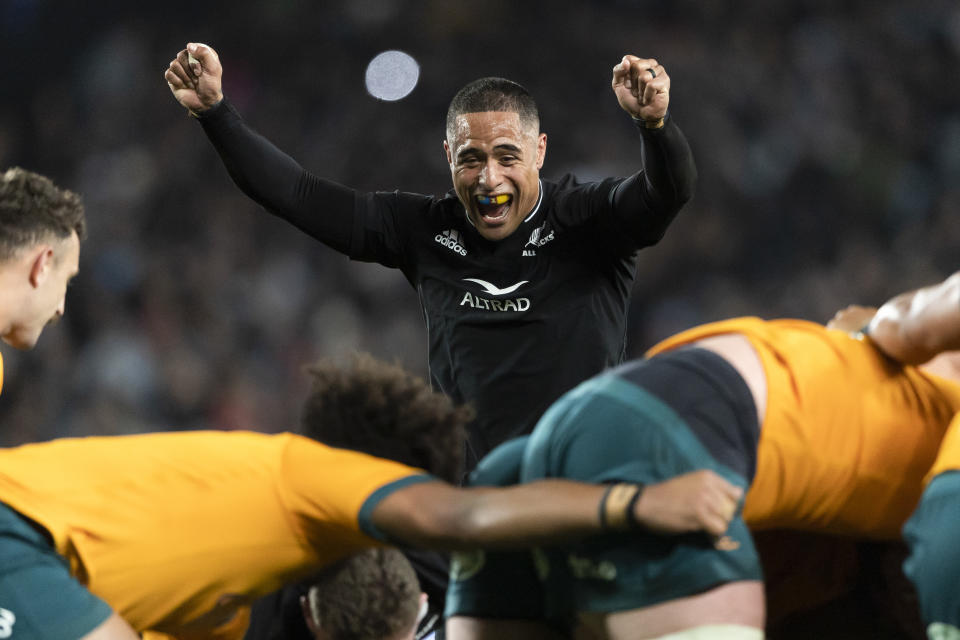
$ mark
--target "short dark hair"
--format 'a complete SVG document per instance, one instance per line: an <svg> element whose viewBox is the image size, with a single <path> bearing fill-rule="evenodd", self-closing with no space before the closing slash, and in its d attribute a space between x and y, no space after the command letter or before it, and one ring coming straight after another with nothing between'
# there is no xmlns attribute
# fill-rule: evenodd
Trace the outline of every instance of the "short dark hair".
<svg viewBox="0 0 960 640"><path fill-rule="evenodd" d="M65 239L75 232L81 241L86 237L85 211L80 196L74 192L56 187L49 178L14 166L0 176L0 260L9 259L21 249L54 238Z"/></svg>
<svg viewBox="0 0 960 640"><path fill-rule="evenodd" d="M308 610L325 635L332 640L381 640L412 629L418 614L421 589L414 570L402 553L392 548L376 548L366 550L344 558L324 568L318 575L307 593Z"/></svg>
<svg viewBox="0 0 960 640"><path fill-rule="evenodd" d="M535 127L539 133L539 112L534 98L522 85L507 79L496 77L486 77L472 81L461 89L452 99L448 109L446 121L446 134L449 141L454 137L457 117L463 114L491 111L514 112L519 115L521 124L525 127Z"/></svg>
<svg viewBox="0 0 960 640"><path fill-rule="evenodd" d="M331 446L359 451L423 469L443 480L457 484L462 480L466 424L473 418L474 412L469 406L457 406L445 395L432 391L426 382L397 365L380 361L367 354L354 354L351 366L340 366L330 360L322 360L306 367L306 372L312 377L311 390L302 411L300 433Z"/></svg>

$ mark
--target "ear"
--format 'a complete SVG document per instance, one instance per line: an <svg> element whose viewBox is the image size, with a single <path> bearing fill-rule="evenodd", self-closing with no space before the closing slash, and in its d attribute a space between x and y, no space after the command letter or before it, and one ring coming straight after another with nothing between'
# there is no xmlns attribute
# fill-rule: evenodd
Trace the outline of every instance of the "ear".
<svg viewBox="0 0 960 640"><path fill-rule="evenodd" d="M32 287L37 288L43 283L49 274L53 266L54 258L53 248L48 245L42 245L34 250L30 263L29 281Z"/></svg>
<svg viewBox="0 0 960 640"><path fill-rule="evenodd" d="M538 138L537 149L537 161L536 165L538 170L542 169L545 159L547 140L547 135L544 133L540 133Z"/></svg>
<svg viewBox="0 0 960 640"><path fill-rule="evenodd" d="M322 638L321 634L319 621L314 617L313 612L310 606L307 595L301 595L299 600L300 600L301 609L307 626L313 637L318 639Z"/></svg>
<svg viewBox="0 0 960 640"><path fill-rule="evenodd" d="M426 616L429 610L428 594L421 591L419 603L419 608L417 617L415 627L419 627L420 624Z"/></svg>
<svg viewBox="0 0 960 640"><path fill-rule="evenodd" d="M448 140L443 140L443 146L447 163L452 166L453 163L451 150L447 141Z"/></svg>

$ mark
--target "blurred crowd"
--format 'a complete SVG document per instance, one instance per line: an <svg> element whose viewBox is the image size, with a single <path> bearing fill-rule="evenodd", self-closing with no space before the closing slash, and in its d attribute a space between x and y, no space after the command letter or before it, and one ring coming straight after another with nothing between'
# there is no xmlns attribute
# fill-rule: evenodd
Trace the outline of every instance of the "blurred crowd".
<svg viewBox="0 0 960 640"><path fill-rule="evenodd" d="M672 75L671 112L692 143L700 174L698 189L661 244L642 253L630 318L629 353L637 356L657 339L694 324L736 315L789 316L824 321L847 303L876 304L898 291L930 283L956 270L960 233L960 6L953 2L836 1L724 2L718 0L551 2L404 0L236 0L230 3L6 0L0 4L0 168L16 165L45 174L85 197L90 231L61 326L45 332L35 352L19 353L2 346L6 378L0 401L0 446L64 436L210 427L277 431L294 425L306 386L302 364L362 349L426 375L425 333L415 293L397 271L350 261L262 211L235 188L198 125L176 104L161 75L187 41L207 42L219 51L225 70L225 90L249 123L315 173L361 189L443 194L451 185L442 150L446 104L458 88L476 77L499 74L522 83L537 97L548 142L545 179L571 172L584 179L632 173L639 165L639 137L609 91L611 68L626 53L656 57ZM407 99L379 102L364 89L364 69L373 55L400 48L420 62L420 82Z"/></svg>

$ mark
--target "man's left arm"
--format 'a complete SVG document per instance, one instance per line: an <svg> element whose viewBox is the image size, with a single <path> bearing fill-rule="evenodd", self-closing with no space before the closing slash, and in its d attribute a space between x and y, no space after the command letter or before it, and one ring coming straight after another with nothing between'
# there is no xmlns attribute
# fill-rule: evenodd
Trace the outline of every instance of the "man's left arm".
<svg viewBox="0 0 960 640"><path fill-rule="evenodd" d="M656 60L627 55L613 69L612 88L621 107L630 115L642 138L643 170L622 182L612 194L613 212L626 223L634 238L643 245L653 244L660 240L671 222L682 207L693 195L697 177L697 172L692 153L686 138L668 113L671 78L665 68Z"/></svg>
<svg viewBox="0 0 960 640"><path fill-rule="evenodd" d="M852 306L837 313L827 326L853 332L855 327L889 357L902 363L916 365L926 363L941 352L960 350L960 271L939 283L894 296L875 311L868 307Z"/></svg>
<svg viewBox="0 0 960 640"><path fill-rule="evenodd" d="M456 488L440 482L421 482L406 484L392 491L385 487L376 498L371 497L361 512L361 522L368 518L367 532L378 537L419 547L448 550L487 549L519 549L571 540L594 534L622 531L647 534L673 535L699 531L718 537L727 530L743 491L712 471L700 470L642 487L628 484L612 486L591 485L560 479L549 479L503 488Z"/></svg>
<svg viewBox="0 0 960 640"><path fill-rule="evenodd" d="M881 306L866 328L866 332L878 347L895 359L906 364L922 364L943 351L960 349L960 271L939 283L897 296Z"/></svg>

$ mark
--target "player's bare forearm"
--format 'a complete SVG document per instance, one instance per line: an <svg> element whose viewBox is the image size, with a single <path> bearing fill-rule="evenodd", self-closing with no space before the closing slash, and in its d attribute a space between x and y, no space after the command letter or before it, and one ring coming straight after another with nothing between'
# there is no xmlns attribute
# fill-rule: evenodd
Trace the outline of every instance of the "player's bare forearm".
<svg viewBox="0 0 960 640"><path fill-rule="evenodd" d="M867 326L867 333L876 346L890 357L905 364L923 364L942 351L960 349L960 271L940 283L896 296L881 307Z"/></svg>
<svg viewBox="0 0 960 640"><path fill-rule="evenodd" d="M578 483L562 480L546 480L502 489L477 488L459 489L440 483L418 484L396 491L381 502L373 512L373 523L391 537L419 547L449 550L480 548L497 548L518 549L541 544L555 543L600 532L602 527L598 517L598 506L605 490L603 486Z"/></svg>
<svg viewBox="0 0 960 640"><path fill-rule="evenodd" d="M446 636L458 640L562 640L565 636L561 635L544 622L529 620L477 618L457 615L446 620Z"/></svg>
<svg viewBox="0 0 960 640"><path fill-rule="evenodd" d="M452 550L476 548L517 549L557 543L598 533L616 531L639 531L672 534L702 531L719 536L727 529L743 491L711 471L696 471L641 488L637 485L623 484L613 488L558 479L549 479L500 489L482 488L458 489L442 483L422 483L402 488L383 499L372 514L374 525L394 539L420 547Z"/></svg>

